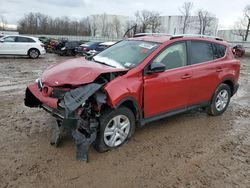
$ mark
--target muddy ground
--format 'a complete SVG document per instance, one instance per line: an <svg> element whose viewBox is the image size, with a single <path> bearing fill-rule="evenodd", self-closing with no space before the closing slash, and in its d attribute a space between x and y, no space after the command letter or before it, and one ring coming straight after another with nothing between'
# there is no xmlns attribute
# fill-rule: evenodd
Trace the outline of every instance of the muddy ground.
<svg viewBox="0 0 250 188"><path fill-rule="evenodd" d="M50 126L55 123L55 119L41 109L30 109L24 106L23 101L26 85L36 79L47 66L66 58L50 54L46 56L37 60L31 60L27 58L0 58L0 187L85 187L178 187L250 187L250 59L241 58L242 67L239 92L234 96L228 109L221 117L211 117L200 111L194 111L155 122L137 130L133 138L126 144L119 149L104 153L98 153L91 147L90 152L90 163L75 161L75 146L70 137L64 139L63 145L58 149L49 145L50 135Z"/></svg>

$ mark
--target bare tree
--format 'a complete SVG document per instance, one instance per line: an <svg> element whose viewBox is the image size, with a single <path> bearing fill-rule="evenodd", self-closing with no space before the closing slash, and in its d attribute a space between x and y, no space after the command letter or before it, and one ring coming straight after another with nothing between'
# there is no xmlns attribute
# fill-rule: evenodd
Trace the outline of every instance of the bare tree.
<svg viewBox="0 0 250 188"><path fill-rule="evenodd" d="M247 41L248 36L250 27L250 4L248 5L244 8L244 15L246 22L246 23L247 27L246 25L245 36L244 41Z"/></svg>
<svg viewBox="0 0 250 188"><path fill-rule="evenodd" d="M100 22L101 26L101 35L104 36L104 37L109 35L109 33L107 31L108 26L106 25L108 25L107 22L107 17L106 13L104 13L100 16L100 20L101 24Z"/></svg>
<svg viewBox="0 0 250 188"><path fill-rule="evenodd" d="M140 32L144 33L148 30L146 29L149 29L151 22L151 12L146 10L142 10L141 12L137 11L135 14L137 25L141 26L140 27Z"/></svg>
<svg viewBox="0 0 250 188"><path fill-rule="evenodd" d="M7 27L7 22L6 18L2 15L0 15L0 30L5 30Z"/></svg>
<svg viewBox="0 0 250 188"><path fill-rule="evenodd" d="M159 27L161 26L160 13L158 12L153 12L152 10L150 18L150 22L152 33L158 32Z"/></svg>
<svg viewBox="0 0 250 188"><path fill-rule="evenodd" d="M189 26L190 22L191 11L193 7L193 3L190 1L185 1L181 8L179 9L183 17L184 17L183 26L182 31L184 35L186 31L186 30Z"/></svg>
<svg viewBox="0 0 250 188"><path fill-rule="evenodd" d="M199 9L197 14L199 19L199 34L206 34L210 31L207 31L207 30L216 19L211 13L206 10L200 9Z"/></svg>
<svg viewBox="0 0 250 188"><path fill-rule="evenodd" d="M245 39L246 31L245 27L246 28L245 20L244 19L240 19L236 22L235 23L233 29L231 32L233 35L240 36L242 39L243 42Z"/></svg>
<svg viewBox="0 0 250 188"><path fill-rule="evenodd" d="M113 19L112 25L114 30L116 34L116 37L119 38L120 37L121 29L121 23L117 16L116 15Z"/></svg>
<svg viewBox="0 0 250 188"><path fill-rule="evenodd" d="M125 28L125 32L123 36L125 38L134 36L137 32L137 28L138 28L136 23L132 20L127 20L126 23Z"/></svg>
<svg viewBox="0 0 250 188"><path fill-rule="evenodd" d="M161 24L160 15L160 13L159 12L144 10L140 11L135 12L136 24L138 28L136 28L136 32L138 31L143 33L147 32L147 30L151 29L152 32L157 32L157 31Z"/></svg>
<svg viewBox="0 0 250 188"><path fill-rule="evenodd" d="M82 18L79 23L80 31L81 32L80 35L85 35L90 36L91 34L91 26L90 22L89 17L85 18Z"/></svg>
<svg viewBox="0 0 250 188"><path fill-rule="evenodd" d="M99 16L97 15L92 15L89 20L90 20L91 35L94 36L96 36L96 34L98 27L98 22Z"/></svg>

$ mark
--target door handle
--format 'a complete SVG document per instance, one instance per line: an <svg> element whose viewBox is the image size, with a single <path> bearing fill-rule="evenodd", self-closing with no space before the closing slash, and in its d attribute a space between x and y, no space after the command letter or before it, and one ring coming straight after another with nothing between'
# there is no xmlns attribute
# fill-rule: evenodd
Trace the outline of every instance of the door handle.
<svg viewBox="0 0 250 188"><path fill-rule="evenodd" d="M222 67L217 67L216 70L216 72L222 72L223 71Z"/></svg>
<svg viewBox="0 0 250 188"><path fill-rule="evenodd" d="M187 79L192 77L192 75L188 74L186 74L182 76L181 79Z"/></svg>

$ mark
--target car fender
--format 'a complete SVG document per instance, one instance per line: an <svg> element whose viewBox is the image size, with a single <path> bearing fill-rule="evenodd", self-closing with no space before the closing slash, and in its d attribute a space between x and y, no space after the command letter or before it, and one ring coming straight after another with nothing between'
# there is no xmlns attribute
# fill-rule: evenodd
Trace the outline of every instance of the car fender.
<svg viewBox="0 0 250 188"><path fill-rule="evenodd" d="M142 95L143 87L142 78L138 76L125 76L125 75L117 78L113 80L106 85L105 85L104 89L107 95L107 101L109 105L113 108L119 107L119 103L120 104L126 100L130 100L134 103L136 103L138 108L142 110Z"/></svg>

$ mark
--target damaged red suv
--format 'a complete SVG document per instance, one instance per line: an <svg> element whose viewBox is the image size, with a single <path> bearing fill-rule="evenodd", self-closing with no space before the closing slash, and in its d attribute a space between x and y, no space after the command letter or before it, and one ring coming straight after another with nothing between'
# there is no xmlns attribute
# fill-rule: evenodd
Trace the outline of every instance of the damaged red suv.
<svg viewBox="0 0 250 188"><path fill-rule="evenodd" d="M88 160L88 149L91 144L100 152L106 151L120 146L126 142L134 133L136 126L142 126L149 122L170 116L193 109L199 108L206 109L209 115L220 115L227 109L231 97L237 92L240 67L240 62L234 58L230 45L220 39L206 36L169 35L151 34L141 34L132 38L124 40L96 55L87 59L79 58L63 62L49 67L36 82L28 86L26 90L25 105L29 107L40 107L53 115L57 120L57 124L53 128L53 134L51 143L56 145L60 142L63 129L72 135L77 145L77 159Z"/></svg>

